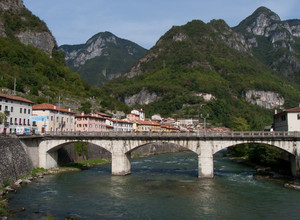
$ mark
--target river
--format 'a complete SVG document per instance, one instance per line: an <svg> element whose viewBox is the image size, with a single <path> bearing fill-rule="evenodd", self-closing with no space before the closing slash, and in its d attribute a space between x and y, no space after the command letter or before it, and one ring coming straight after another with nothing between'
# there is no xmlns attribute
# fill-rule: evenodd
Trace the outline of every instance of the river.
<svg viewBox="0 0 300 220"><path fill-rule="evenodd" d="M80 219L199 219L290 219L300 219L300 192L284 188L282 182L276 182L268 180L256 180L253 176L254 170L249 167L232 162L224 158L214 158L215 178L211 179L197 179L197 155L190 152L166 154L134 159L132 161L131 175L125 176L111 176L110 165L94 167L84 171L47 176L26 186L13 195L9 207L17 213L8 219L44 219L47 214L55 219L64 219L68 216ZM26 211L19 211L24 207Z"/></svg>

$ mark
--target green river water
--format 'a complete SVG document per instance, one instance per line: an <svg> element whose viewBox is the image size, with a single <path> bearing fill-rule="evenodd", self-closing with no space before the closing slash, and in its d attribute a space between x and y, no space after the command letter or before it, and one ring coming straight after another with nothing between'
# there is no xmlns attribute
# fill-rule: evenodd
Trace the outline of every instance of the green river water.
<svg viewBox="0 0 300 220"><path fill-rule="evenodd" d="M151 156L144 158L132 159L132 175L124 176L111 176L111 170L110 165L94 167L84 171L48 176L30 184L13 194L9 204L11 209L17 212L14 216L9 216L9 219L46 219L47 214L50 219L65 219L65 217L73 217L77 219L211 219L296 219L300 219L300 192L284 188L282 181L256 180L253 176L254 172L252 168L232 162L228 159L218 158L214 159L215 173L215 179L197 179L197 155L189 152ZM24 207L26 211L19 211Z"/></svg>

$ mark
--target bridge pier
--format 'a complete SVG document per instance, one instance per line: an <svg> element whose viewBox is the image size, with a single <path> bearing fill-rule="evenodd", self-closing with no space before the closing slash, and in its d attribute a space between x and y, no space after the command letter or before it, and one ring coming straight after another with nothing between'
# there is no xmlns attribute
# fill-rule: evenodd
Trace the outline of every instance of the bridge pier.
<svg viewBox="0 0 300 220"><path fill-rule="evenodd" d="M200 155L198 157L198 178L213 178L214 174L213 173L214 169L213 160L213 154L211 157L209 156L204 157Z"/></svg>
<svg viewBox="0 0 300 220"><path fill-rule="evenodd" d="M52 168L57 167L58 154L57 151L52 151L54 152L45 152L44 154L40 154L39 167L46 169L48 169Z"/></svg>
<svg viewBox="0 0 300 220"><path fill-rule="evenodd" d="M131 157L131 153L123 154L125 153L114 152L116 153L112 153L112 175L117 175L122 176L130 174L131 170L131 162L130 164Z"/></svg>
<svg viewBox="0 0 300 220"><path fill-rule="evenodd" d="M300 178L300 151L299 153L296 149L295 155L290 155L290 157L291 171L293 176L296 177Z"/></svg>

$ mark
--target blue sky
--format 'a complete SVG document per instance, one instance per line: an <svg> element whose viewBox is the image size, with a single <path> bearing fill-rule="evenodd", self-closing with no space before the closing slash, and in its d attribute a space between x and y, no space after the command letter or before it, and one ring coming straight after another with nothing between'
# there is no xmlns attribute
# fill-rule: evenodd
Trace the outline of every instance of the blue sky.
<svg viewBox="0 0 300 220"><path fill-rule="evenodd" d="M147 49L150 49L162 35L166 32L174 25L183 25L192 20L197 19L207 22L213 19L224 19L229 26L235 26L261 6L265 6L279 15L282 20L300 18L300 7L299 0L195 0L128 0L36 0L23 0L25 6L46 23L54 36L59 46L63 44L79 44L84 43L92 36L100 32L109 31L121 38L130 40L138 44Z"/></svg>

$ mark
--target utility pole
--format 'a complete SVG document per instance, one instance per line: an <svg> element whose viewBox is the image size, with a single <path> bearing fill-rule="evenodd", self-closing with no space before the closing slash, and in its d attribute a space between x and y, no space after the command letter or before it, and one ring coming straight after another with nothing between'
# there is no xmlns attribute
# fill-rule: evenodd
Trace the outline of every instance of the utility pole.
<svg viewBox="0 0 300 220"><path fill-rule="evenodd" d="M16 78L14 78L14 95L16 95Z"/></svg>
<svg viewBox="0 0 300 220"><path fill-rule="evenodd" d="M204 131L206 136L206 119L210 117L209 116L208 112L206 116L203 116L203 114L201 114L201 118L204 119Z"/></svg>

